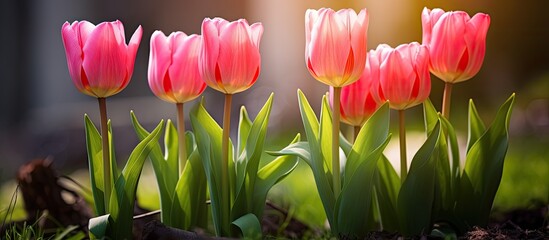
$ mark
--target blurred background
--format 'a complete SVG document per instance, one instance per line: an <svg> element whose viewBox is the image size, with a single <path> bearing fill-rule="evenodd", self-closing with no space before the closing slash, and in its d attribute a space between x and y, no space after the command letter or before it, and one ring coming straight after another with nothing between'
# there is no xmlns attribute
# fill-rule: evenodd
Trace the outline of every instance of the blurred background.
<svg viewBox="0 0 549 240"><path fill-rule="evenodd" d="M127 40L140 24L144 30L131 82L124 91L108 99L108 111L114 127L115 143L119 161L126 158L138 141L130 124L129 111L133 110L145 126L152 127L161 119L175 119L175 106L157 99L148 88L147 71L150 37L153 31L160 30L167 34L174 31L200 34L201 21L205 18L222 17L228 20L246 18L250 23L262 22L265 30L261 41L262 69L257 83L249 90L235 95L233 104L235 112L240 105L245 105L253 117L271 93L275 92L274 108L271 116L267 150L273 150L290 141L296 133L303 131L297 105L296 90L301 88L317 111L321 97L327 90L326 86L313 79L306 69L304 57L304 14L307 8L317 9L322 7L368 9L370 20L368 35L368 48L372 49L382 42L393 46L414 41L421 42L421 13L424 7L466 11L471 15L480 12L488 13L492 19L488 33L486 56L481 71L472 79L454 86L452 119L461 133L466 134L466 115L468 99L474 99L480 113L487 123L491 122L498 107L514 92L517 96L511 126L511 142L500 194L518 195L517 200L499 196L495 203L510 207L522 205L537 197L546 202L549 197L549 149L549 25L548 2L544 0L513 1L373 0L368 1L270 0L185 1L173 0L116 0L48 0L9 0L0 2L0 183L12 179L20 165L35 158L51 157L56 167L64 174L87 168L83 115L87 114L98 124L97 99L78 93L69 76L61 35L61 26L66 21L87 20L95 24L118 19L124 22ZM207 108L217 120L221 121L223 95L208 88L204 93ZM407 112L409 128L422 131L421 106ZM433 76L431 99L439 110L442 97L443 82ZM276 191L297 191L282 187ZM236 123L238 114L234 114L232 122ZM7 196L0 196L0 204ZM186 105L188 110L195 102Z"/></svg>

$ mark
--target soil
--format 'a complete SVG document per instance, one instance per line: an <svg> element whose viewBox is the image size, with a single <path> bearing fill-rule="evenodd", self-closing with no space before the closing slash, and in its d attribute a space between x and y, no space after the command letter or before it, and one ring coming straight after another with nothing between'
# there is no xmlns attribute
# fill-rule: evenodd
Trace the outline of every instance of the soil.
<svg viewBox="0 0 549 240"><path fill-rule="evenodd" d="M83 231L87 231L87 222L92 212L84 202L83 198L60 183L58 175L51 165L51 161L45 160L37 160L21 167L17 177L24 200L26 210L30 213L39 213L47 211L57 224L61 223L65 226L76 225ZM458 238L475 240L488 239L549 239L549 207L547 203L538 202L528 208L502 212L494 210L490 223L486 228L474 227L468 232ZM277 239L282 238L294 239L329 238L328 232L318 229L313 229L302 222L288 215L286 210L268 202L265 209L262 221L263 232L267 238ZM169 228L158 222L158 214L145 214L143 218L136 219L134 229L134 238L139 239L219 239L208 235L198 229L192 232ZM397 233L380 232L372 232L365 239L405 239ZM425 235L408 238L410 239L443 239L440 237ZM61 196L63 192L72 195L72 200L68 201ZM39 214L27 214L31 217L26 222L33 222ZM46 221L41 223L39 227L45 227L53 223ZM144 213L143 209L135 208L136 215ZM9 225L0 230L1 237ZM23 222L11 223L14 224L22 224Z"/></svg>

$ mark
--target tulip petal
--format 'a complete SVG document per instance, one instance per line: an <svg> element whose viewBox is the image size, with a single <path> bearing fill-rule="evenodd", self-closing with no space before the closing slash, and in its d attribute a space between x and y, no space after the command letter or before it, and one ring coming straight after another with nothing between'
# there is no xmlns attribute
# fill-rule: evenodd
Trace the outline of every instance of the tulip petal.
<svg viewBox="0 0 549 240"><path fill-rule="evenodd" d="M484 59L486 47L486 37L490 22L490 17L486 14L476 14L466 25L467 30L464 37L469 53L468 57L469 61L466 68L465 67L463 71L466 75L459 80L463 81L468 80L473 76L477 74L481 67Z"/></svg>
<svg viewBox="0 0 549 240"><path fill-rule="evenodd" d="M151 89L155 95L160 97L165 100L162 96L166 95L166 90L164 86L163 82L167 74L167 71L171 63L171 51L168 39L163 32L159 31L155 31L151 37L150 46L150 50L148 74L149 85Z"/></svg>
<svg viewBox="0 0 549 240"><path fill-rule="evenodd" d="M175 39L173 54L173 62L172 66L169 70L169 74L171 79L171 83L173 90L174 99L178 102L183 103L192 100L200 95L205 89L206 85L202 79L201 79L198 67L198 57L201 47L201 37L196 35L185 36L184 34L179 34Z"/></svg>
<svg viewBox="0 0 549 240"><path fill-rule="evenodd" d="M127 46L127 56L126 60L127 72L127 76L123 84L122 85L120 90L121 90L126 87L130 80L133 74L134 66L137 52L142 36L142 28L143 27L139 26L138 27L130 39L130 41ZM124 37L124 33L123 28L121 32Z"/></svg>
<svg viewBox="0 0 549 240"><path fill-rule="evenodd" d="M205 18L202 24L202 28L203 44L202 49L200 54L201 64L199 64L201 74L205 82L211 87L219 91L223 91L222 86L219 86L216 80L216 76L215 71L216 71L220 45L219 40L219 36L218 25L222 24L217 18L213 20L208 18Z"/></svg>
<svg viewBox="0 0 549 240"><path fill-rule="evenodd" d="M84 70L88 78L92 92L98 97L104 97L112 95L118 92L123 84L123 80L127 77L126 67L127 55L125 48L121 48L117 40L117 35L113 26L111 23L100 23L90 34L84 46L83 51L85 57L82 64Z"/></svg>
<svg viewBox="0 0 549 240"><path fill-rule="evenodd" d="M74 22L72 25L67 22L65 22L62 27L62 37L66 55L69 73L76 87L81 91L84 87L81 80L82 58L82 53L79 36L77 32L77 28L78 22Z"/></svg>

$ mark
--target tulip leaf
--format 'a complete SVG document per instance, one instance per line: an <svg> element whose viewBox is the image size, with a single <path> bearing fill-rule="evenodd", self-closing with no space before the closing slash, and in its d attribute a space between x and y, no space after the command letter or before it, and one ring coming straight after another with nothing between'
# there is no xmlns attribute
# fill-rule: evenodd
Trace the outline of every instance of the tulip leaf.
<svg viewBox="0 0 549 240"><path fill-rule="evenodd" d="M254 202L257 200L254 197L254 191L260 159L263 152L263 148L267 130L270 113L272 108L273 98L273 94L271 94L263 107L259 112L252 124L248 136L242 136L247 138L245 149L239 157L236 163L236 197L231 214L233 220L245 214L253 211ZM261 204L265 204L264 200Z"/></svg>
<svg viewBox="0 0 549 240"><path fill-rule="evenodd" d="M439 122L435 127L425 142L413 157L408 175L401 187L397 202L397 208L399 215L399 222L401 226L401 233L407 236L412 235L417 235L430 228L431 224L431 214L433 206L437 163L436 159L438 155L437 151L441 151L439 143L442 135Z"/></svg>
<svg viewBox="0 0 549 240"><path fill-rule="evenodd" d="M376 149L368 152L363 150L371 150L365 147L357 148L353 148L351 155L361 159L352 159L359 163L355 168L351 176L347 175L348 179L345 184L340 195L337 200L335 207L336 210L335 215L337 226L337 233L353 238L364 238L367 232L372 230L373 222L369 221L367 216L373 216L372 208L374 179L377 169L377 163L390 139L387 135L378 137L385 138L385 141L378 145ZM365 142L366 134L360 134L357 138L357 143ZM388 113L388 109L382 113ZM355 154L355 151L362 151Z"/></svg>
<svg viewBox="0 0 549 240"><path fill-rule="evenodd" d="M104 239L108 237L107 235L108 229L110 224L112 224L112 219L110 218L110 214L104 214L106 215L101 215L97 217L91 218L89 220L88 224L89 234L89 238L92 239Z"/></svg>
<svg viewBox="0 0 549 240"><path fill-rule="evenodd" d="M383 154L378 161L376 175L374 180L375 182L376 196L378 200L379 208L381 214L380 219L382 229L388 231L397 231L399 227L397 208L397 201L399 192L401 185L401 181L397 173L388 159Z"/></svg>
<svg viewBox="0 0 549 240"><path fill-rule="evenodd" d="M315 114L302 91L298 89L298 101L304 127L309 147L310 161L306 161L311 168L323 206L329 222L333 231L337 226L334 225L334 215L333 217L335 202L336 200L331 185L331 176L327 175L323 155L321 149L319 129L320 125Z"/></svg>
<svg viewBox="0 0 549 240"><path fill-rule="evenodd" d="M242 216L232 222L233 225L237 226L240 230L242 234L242 236L246 239L261 239L262 235L261 227L260 223L258 219L254 214L250 213L247 214Z"/></svg>
<svg viewBox="0 0 549 240"><path fill-rule="evenodd" d="M177 166L174 173L174 163L178 164L177 154L173 153L173 147L166 147L173 144L173 140L177 146L177 131L173 128L175 128L170 120L168 120L165 132L165 136L166 156L162 153L161 148L159 143L153 144L149 157L151 161L156 178L160 196L161 218L162 221L165 225L174 227L171 223L171 210L173 195L178 179ZM147 137L149 133L139 122L137 118L133 112L130 113L134 130L141 141Z"/></svg>
<svg viewBox="0 0 549 240"><path fill-rule="evenodd" d="M511 112L515 97L514 93L499 109L494 120L491 125L478 139L470 148L467 154L464 172L460 186L460 191L456 211L464 221L465 225L470 226L477 225L486 226L495 195L500 184L506 152L508 147L508 131ZM477 130L482 128L477 126Z"/></svg>
<svg viewBox="0 0 549 240"><path fill-rule="evenodd" d="M102 150L102 144L101 137L96 127L91 121L87 115L84 116L85 124L86 142L89 166L91 186L94 200L94 208L96 215L102 215L106 214L105 204L104 197L105 199L104 190L105 192L104 183L104 174Z"/></svg>
<svg viewBox="0 0 549 240"><path fill-rule="evenodd" d="M207 182L200 156L196 148L190 155L183 172L177 184L173 198L172 205L170 209L172 218L171 220L172 226L182 229L189 229L192 227L200 226L205 227L206 225L205 220L208 213L207 211L206 196Z"/></svg>
<svg viewBox="0 0 549 240"><path fill-rule="evenodd" d="M257 178L253 193L254 194L253 198L254 200L253 213L257 216L263 216L263 212L267 195L270 189L277 183L293 171L296 167L298 163L298 160L296 156L288 155L278 157L260 169L257 174ZM297 134L290 144L294 144L300 140L300 136L301 135Z"/></svg>
<svg viewBox="0 0 549 240"><path fill-rule="evenodd" d="M239 126L238 131L238 139L237 156L240 156L244 150L244 148L248 139L249 133L252 126L252 122L249 117L245 107L243 105L240 110Z"/></svg>
<svg viewBox="0 0 549 240"><path fill-rule="evenodd" d="M352 149L349 153L345 169L344 183L350 180L358 166L361 165L365 158L363 157L367 156L385 142L389 134L389 127L390 117L389 104L385 103L371 116L361 128Z"/></svg>
<svg viewBox="0 0 549 240"><path fill-rule="evenodd" d="M320 140L319 140L321 148L320 151L323 158L324 166L326 170L326 174L329 180L332 179L333 173L335 171L340 171L339 169L333 170L332 167L332 130L333 132L332 115L331 110L326 95L323 95L322 102L320 118ZM333 181L329 181L330 183Z"/></svg>
<svg viewBox="0 0 549 240"><path fill-rule="evenodd" d="M217 235L228 235L228 221L227 223L228 217L223 217L221 212L230 212L229 209L222 209L225 205L222 203L223 199L221 199L221 167L220 159L222 159L221 153L222 129L208 113L204 107L202 101L192 109L190 116L193 130L194 130L198 148L210 190L211 208L214 226Z"/></svg>
<svg viewBox="0 0 549 240"><path fill-rule="evenodd" d="M439 119L439 115L435 108L430 100L431 99L426 99L423 103L425 129L426 129L427 136L432 132Z"/></svg>
<svg viewBox="0 0 549 240"><path fill-rule="evenodd" d="M158 141L163 125L163 119L152 132L134 148L128 159L125 166L120 175L117 179L110 199L109 206L110 213L114 223L112 234L112 239L128 239L132 237L133 218L133 214L137 185L145 160L148 156L152 148Z"/></svg>
<svg viewBox="0 0 549 240"><path fill-rule="evenodd" d="M469 112L468 131L468 135L467 150L468 152L473 145L473 144L477 142L478 140L486 130L486 128L480 116L472 99L470 99L469 104Z"/></svg>

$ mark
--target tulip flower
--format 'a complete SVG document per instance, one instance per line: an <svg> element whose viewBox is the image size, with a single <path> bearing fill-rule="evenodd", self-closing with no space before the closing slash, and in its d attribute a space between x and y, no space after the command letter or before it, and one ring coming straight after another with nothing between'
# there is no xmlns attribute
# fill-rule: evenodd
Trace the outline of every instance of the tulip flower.
<svg viewBox="0 0 549 240"><path fill-rule="evenodd" d="M322 8L318 10L308 9L305 15L306 42L305 53L306 64L311 75L317 80L330 86L334 87L331 97L335 100L333 104L332 124L333 128L332 135L332 169L334 170L332 174L333 182L332 186L335 195L338 196L341 190L341 179L339 157L340 99L341 91L341 87L351 84L359 79L364 69L366 60L367 50L368 13L366 9L361 10L358 14L353 9L343 9L336 12L329 8Z"/></svg>
<svg viewBox="0 0 549 240"><path fill-rule="evenodd" d="M460 11L455 11L445 12L441 9L436 9L430 10L425 7L422 13L423 44L429 47L430 57L430 71L436 76L445 82L444 100L443 107L443 115L448 117L450 104L451 88L454 83L465 81L476 75L480 69L484 58L486 46L486 36L490 23L490 19L489 15L482 13L478 13L471 18L466 12Z"/></svg>
<svg viewBox="0 0 549 240"><path fill-rule="evenodd" d="M206 18L202 24L203 46L200 55L201 63L199 66L202 76L207 85L214 89L227 94L233 94L244 91L252 86L256 81L259 75L261 62L259 50L259 45L263 30L262 23L257 23L249 25L245 19L241 19L233 22L229 22L221 18L216 18L212 19Z"/></svg>
<svg viewBox="0 0 549 240"><path fill-rule="evenodd" d="M206 18L202 24L203 46L199 56L200 60L199 67L202 77L208 86L225 94L224 114L223 121L221 172L222 172L221 181L222 226L230 226L230 215L229 211L231 203L229 189L229 172L228 168L229 158L229 148L230 116L232 99L232 95L248 89L255 83L259 75L260 71L261 60L259 50L259 45L263 31L263 27L261 23L255 23L251 25L244 19L231 22L221 18Z"/></svg>
<svg viewBox="0 0 549 240"><path fill-rule="evenodd" d="M161 99L168 102L175 103L177 107L178 124L179 162L179 169L182 173L186 163L185 131L183 111L184 103L192 100L199 96L205 89L206 85L200 75L198 64L198 58L202 43L202 36L194 35L187 36L184 32L176 32L169 35L168 37L160 31L155 31L151 37L148 75L149 85L154 94Z"/></svg>
<svg viewBox="0 0 549 240"><path fill-rule="evenodd" d="M388 101L391 108L398 110L399 114L399 130L401 161L401 180L404 181L407 175L406 144L405 135L404 112L405 109L418 105L428 98L430 92L431 84L429 70L429 55L427 47L416 42L400 45L394 49L387 45L383 44L378 46L376 50L370 51L369 60L372 68L379 67L379 81L374 83L374 88L378 90L373 91L375 99L380 103Z"/></svg>
<svg viewBox="0 0 549 240"><path fill-rule="evenodd" d="M340 107L341 121L354 127L354 137L356 137L360 128L368 119L381 105L375 101L372 91L372 86L374 81L378 81L379 75L379 69L373 69L371 68L368 60L367 60L365 69L361 77L358 81L344 87L342 87L340 101ZM330 103L333 107L333 98L334 88L330 86Z"/></svg>
<svg viewBox="0 0 549 240"><path fill-rule="evenodd" d="M125 42L125 37L123 24L119 21L109 22L104 22L96 26L89 22L85 21L76 21L71 24L65 22L62 27L62 36L66 54L69 73L77 89L82 93L99 98L103 98L111 96L123 90L128 84L132 75L133 71L136 54L142 35L142 30L141 25L136 29L128 45Z"/></svg>
<svg viewBox="0 0 549 240"><path fill-rule="evenodd" d="M350 84L358 80L363 72L366 60L367 49L368 14L366 9L361 10L358 15L353 9L343 9L336 12L328 8L323 8L319 10L308 9L305 17L306 39L306 45L305 56L308 69L312 76L319 81L333 87L342 87Z"/></svg>
<svg viewBox="0 0 549 240"><path fill-rule="evenodd" d="M142 35L142 29L140 25L132 36L128 44L126 44L123 24L119 20L112 22L104 22L96 26L87 21L76 21L71 24L65 22L62 27L62 37L65 49L69 73L77 89L84 94L98 98L101 120L101 128L104 172L105 209L108 209L112 184L111 175L108 137L106 102L105 98L113 95L123 90L128 84L132 76L136 54Z"/></svg>

